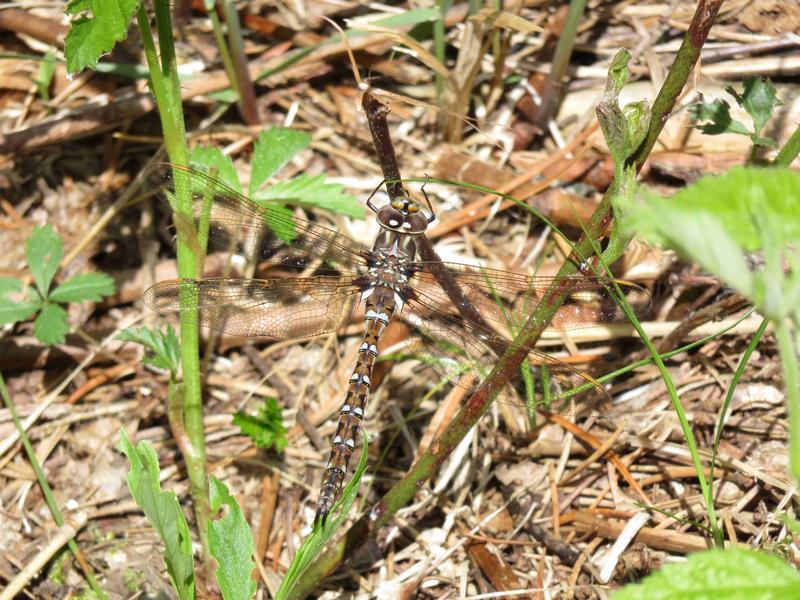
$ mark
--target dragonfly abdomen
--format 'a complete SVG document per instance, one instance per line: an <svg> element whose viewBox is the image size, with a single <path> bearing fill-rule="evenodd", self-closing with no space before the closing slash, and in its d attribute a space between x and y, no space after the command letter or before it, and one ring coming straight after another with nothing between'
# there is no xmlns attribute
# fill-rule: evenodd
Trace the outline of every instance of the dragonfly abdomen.
<svg viewBox="0 0 800 600"><path fill-rule="evenodd" d="M341 410L335 436L332 441L330 455L323 478L314 521L324 521L333 505L339 497L349 462L354 451L371 385L371 379L374 365L378 352L377 346L383 331L397 308L394 289L383 286L378 286L364 293L367 298L365 315L366 329L363 341L358 351L358 359L349 383L348 391Z"/></svg>

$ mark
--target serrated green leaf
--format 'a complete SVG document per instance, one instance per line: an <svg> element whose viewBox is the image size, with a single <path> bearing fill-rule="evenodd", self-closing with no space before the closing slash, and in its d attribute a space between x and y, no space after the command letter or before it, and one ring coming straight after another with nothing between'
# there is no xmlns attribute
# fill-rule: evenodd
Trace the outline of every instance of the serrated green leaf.
<svg viewBox="0 0 800 600"><path fill-rule="evenodd" d="M90 4L91 0L71 0L67 4L65 11L65 15L71 15L78 14L84 11L90 10Z"/></svg>
<svg viewBox="0 0 800 600"><path fill-rule="evenodd" d="M25 320L33 316L42 305L41 299L33 288L24 285L18 279L11 277L0 277L0 325L10 324Z"/></svg>
<svg viewBox="0 0 800 600"><path fill-rule="evenodd" d="M717 99L709 103L697 103L690 106L689 111L693 120L699 122L692 126L708 135L717 135L725 133L732 133L744 135L749 137L753 133L746 126L737 120L733 119L730 113L730 106L728 102L722 99Z"/></svg>
<svg viewBox="0 0 800 600"><path fill-rule="evenodd" d="M54 344L64 342L66 333L69 331L68 316L67 312L59 305L49 302L45 302L42 307L41 311L34 322L34 333L37 339L47 344Z"/></svg>
<svg viewBox="0 0 800 600"><path fill-rule="evenodd" d="M769 79L757 77L750 77L744 80L743 94L739 95L731 86L725 89L735 97L738 102L752 118L754 126L754 133L758 136L771 116L776 106L780 105L775 88Z"/></svg>
<svg viewBox="0 0 800 600"><path fill-rule="evenodd" d="M85 273L73 277L56 287L49 296L49 300L59 302L75 302L90 301L99 302L105 296L113 295L116 291L115 286L114 279L107 274L99 273Z"/></svg>
<svg viewBox="0 0 800 600"><path fill-rule="evenodd" d="M640 584L627 586L612 595L612 600L636 600L644 598L651 600L779 600L791 598L800 598L800 576L797 571L772 554L736 548L726 550L713 550L690 555L686 561L681 563L666 564L661 570L647 577Z"/></svg>
<svg viewBox="0 0 800 600"><path fill-rule="evenodd" d="M234 415L233 424L239 427L241 432L249 437L258 448L268 448L274 445L277 452L282 452L287 443L285 435L287 431L282 422L282 411L275 398L266 398L263 405L256 416L250 415L238 410Z"/></svg>
<svg viewBox="0 0 800 600"><path fill-rule="evenodd" d="M81 17L73 20L65 40L65 54L67 61L67 68L70 73L76 73L87 67L94 70L101 55L110 52L118 41L125 39L129 22L139 5L139 0L80 0L68 4L65 13L71 15L88 11L92 13L93 17Z"/></svg>
<svg viewBox="0 0 800 600"><path fill-rule="evenodd" d="M143 363L162 369L169 370L174 378L177 374L180 363L180 347L177 335L173 327L168 325L165 332L145 327L137 328L128 328L120 333L119 340L138 343L149 349L155 355L152 357L145 357Z"/></svg>
<svg viewBox="0 0 800 600"><path fill-rule="evenodd" d="M252 198L262 185L289 162L295 155L310 144L312 138L308 133L291 129L274 127L269 130L261 133L254 146L252 164L252 170L249 188L249 193Z"/></svg>
<svg viewBox="0 0 800 600"><path fill-rule="evenodd" d="M737 167L721 175L706 177L667 200L653 197L643 203L621 198L615 200L626 217L622 220L623 232L641 234L645 239L676 249L679 253L717 275L752 300L767 317L779 318L796 305L799 283L796 271L783 275L782 261L790 258L786 251L800 236L800 178L800 174L788 169L766 169ZM744 252L764 251L765 268L752 271L745 260Z"/></svg>
<svg viewBox="0 0 800 600"><path fill-rule="evenodd" d="M63 254L63 245L61 239L49 223L45 225L36 227L26 241L25 248L28 265L34 278L37 288L43 297L47 297L52 279L59 267Z"/></svg>
<svg viewBox="0 0 800 600"><path fill-rule="evenodd" d="M225 155L218 148L210 147L198 147L193 148L190 155L190 165L201 171L211 174L213 172L216 179L240 194L242 194L242 187L236 170L229 156ZM192 190L201 195L202 189Z"/></svg>
<svg viewBox="0 0 800 600"><path fill-rule="evenodd" d="M208 538L210 553L218 564L215 574L224 600L249 600L256 592L256 581L251 577L256 565L252 558L254 547L251 531L238 504L225 485L212 475L209 480L209 484L212 518L209 522ZM212 519L224 504L228 507L227 513L218 519Z"/></svg>
<svg viewBox="0 0 800 600"><path fill-rule="evenodd" d="M118 449L128 457L131 467L127 477L128 486L133 498L142 509L146 517L165 544L164 560L171 581L181 600L193 600L195 596L195 586L191 540L187 523L174 492L163 490L160 485L158 459L153 447L145 440L134 447L124 429L121 429Z"/></svg>
<svg viewBox="0 0 800 600"><path fill-rule="evenodd" d="M764 248L764 237L758 232L754 215L767 214L776 216L774 224L777 229L770 232L772 240L790 241L800 239L800 213L797 209L800 204L800 174L789 169L744 167L736 167L722 174L704 177L667 200L654 199L651 205L659 212L673 209L689 216L702 210L714 215L735 242L747 251L757 251ZM659 217L656 213L653 218L657 221Z"/></svg>
<svg viewBox="0 0 800 600"><path fill-rule="evenodd" d="M277 204L271 204L268 211L265 215L265 221L270 229L282 240L289 245L298 235L292 221L293 212L290 208Z"/></svg>
<svg viewBox="0 0 800 600"><path fill-rule="evenodd" d="M291 180L278 182L266 189L258 192L252 196L253 200L261 204L276 202L283 204L293 204L313 208L323 209L354 218L365 218L365 209L357 199L343 192L343 188L340 184L326 182L324 175L311 176L303 174Z"/></svg>
<svg viewBox="0 0 800 600"><path fill-rule="evenodd" d="M368 452L369 437L363 428L364 440L358 465L350 482L345 486L340 499L332 508L327 520L323 524L315 523L312 531L302 543L289 567L279 588L275 595L275 600L282 600L288 597L313 560L317 557L325 545L344 522L357 495L360 480L366 468Z"/></svg>
<svg viewBox="0 0 800 600"><path fill-rule="evenodd" d="M637 234L647 240L673 249L683 256L694 261L717 275L746 296L753 298L756 293L755 281L744 259L741 248L736 241L713 214L700 210L687 210L682 207L669 208L666 202L650 200L645 207L620 206L627 215L622 223L622 231L629 235Z"/></svg>

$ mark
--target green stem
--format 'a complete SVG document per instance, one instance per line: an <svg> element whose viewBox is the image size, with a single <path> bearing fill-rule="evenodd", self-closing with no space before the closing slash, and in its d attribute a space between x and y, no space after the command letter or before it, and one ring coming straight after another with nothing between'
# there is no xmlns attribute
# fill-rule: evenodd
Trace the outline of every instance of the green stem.
<svg viewBox="0 0 800 600"><path fill-rule="evenodd" d="M559 37L553 57L550 73L541 94L541 103L537 112L536 125L543 131L547 130L548 123L552 115L557 109L563 95L563 84L574 46L577 30L585 11L586 5L586 0L571 0L564 27Z"/></svg>
<svg viewBox="0 0 800 600"><path fill-rule="evenodd" d="M446 0L437 0L437 5L440 13L438 18L433 23L433 29L434 51L436 57L440 64L445 65L445 35L444 18L449 8L450 1ZM435 73L436 96L437 104L441 106L444 87L444 80L441 74Z"/></svg>
<svg viewBox="0 0 800 600"><path fill-rule="evenodd" d="M238 98L241 98L234 66L222 29L222 25L216 10L216 6L212 4L208 10L208 14L211 20L213 33L223 64L225 70L232 87Z"/></svg>
<svg viewBox="0 0 800 600"><path fill-rule="evenodd" d="M662 86L652 106L650 127L644 141L628 162L636 165L637 171L641 168L654 147L662 129L669 117L676 100L682 91L689 76L700 55L701 50L707 38L709 30L715 21L723 0L699 0L696 11L679 49Z"/></svg>
<svg viewBox="0 0 800 600"><path fill-rule="evenodd" d="M0 373L0 394L11 416L28 459L33 469L45 500L57 526L62 527L65 521L57 502L42 470L33 447L20 421L14 404L8 392L2 373ZM86 560L74 539L68 540L67 545L86 576L87 582L97 597L106 600L107 596L96 579L90 565Z"/></svg>
<svg viewBox="0 0 800 600"><path fill-rule="evenodd" d="M238 105L243 119L247 125L257 125L259 121L255 98L255 93L248 69L246 57L244 53L243 40L235 4L232 0L221 0L228 32L228 43L234 68L233 75L235 82L235 87L239 96Z"/></svg>
<svg viewBox="0 0 800 600"><path fill-rule="evenodd" d="M789 416L790 438L790 466L792 474L797 482L800 482L800 365L798 365L798 348L795 344L792 333L785 319L773 321L780 355L784 370L784 378Z"/></svg>
<svg viewBox="0 0 800 600"><path fill-rule="evenodd" d="M773 166L780 167L788 167L800 153L800 125L792 135L781 150L773 162Z"/></svg>
<svg viewBox="0 0 800 600"><path fill-rule="evenodd" d="M734 392L743 375L751 356L764 334L769 323L769 319L764 318L758 329L751 339L741 359L733 376L720 411L712 450L712 454L710 464L709 485L713 487L714 474L720 441L727 416ZM713 498L709 497L705 499L708 505L712 504Z"/></svg>
<svg viewBox="0 0 800 600"><path fill-rule="evenodd" d="M204 564L210 565L207 533L210 511L206 470L206 455L203 422L199 356L199 329L196 317L187 310L181 310L181 356L184 385L183 411L185 428L190 445L182 448L190 482L190 491L198 524L198 532L203 554ZM147 14L142 3L137 13L137 22L140 29L144 51L150 72L151 88L156 99L168 154L172 163L187 166L189 155L186 139L177 66L172 38L169 5L165 0L158 0L155 5L161 60L159 64ZM177 255L179 277L196 278L201 270L191 246L178 227ZM193 221L191 188L186 173L180 170L174 170L176 201L175 209L188 223ZM190 299L185 299L186 306L190 306ZM175 408L167 408L174 414Z"/></svg>
<svg viewBox="0 0 800 600"><path fill-rule="evenodd" d="M657 367L666 387L675 411L695 468L702 495L706 500L706 510L715 545L720 548L724 548L724 537L717 521L711 486L704 474L703 464L691 426L681 403L673 381L660 354L644 330L626 300L623 291L618 288L618 293L623 309L650 353Z"/></svg>

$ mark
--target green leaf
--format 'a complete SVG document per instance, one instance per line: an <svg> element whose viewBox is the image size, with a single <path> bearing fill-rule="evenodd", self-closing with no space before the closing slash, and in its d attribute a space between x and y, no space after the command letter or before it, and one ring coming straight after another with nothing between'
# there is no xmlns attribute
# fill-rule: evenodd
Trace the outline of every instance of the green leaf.
<svg viewBox="0 0 800 600"><path fill-rule="evenodd" d="M206 173L213 174L218 181L226 185L240 194L242 194L242 187L236 170L230 158L222 153L218 148L208 147L195 147L191 152L189 161L192 166ZM197 189L195 193L202 194L202 189Z"/></svg>
<svg viewBox="0 0 800 600"><path fill-rule="evenodd" d="M228 507L226 514L218 519L209 521L208 539L210 552L218 566L215 573L224 600L247 600L255 594L257 584L252 575L256 565L252 558L254 547L251 531L238 504L225 485L215 477L211 475L209 482L212 518L224 504Z"/></svg>
<svg viewBox="0 0 800 600"><path fill-rule="evenodd" d="M784 276L782 262L793 260L789 250L800 236L800 179L800 174L787 169L766 169L737 167L721 175L706 177L669 199L652 197L645 203L619 197L615 201L624 214L622 229L629 234L637 233L650 241L672 248L720 277L754 302L765 315L771 318L780 318L797 305L800 283L797 270L790 270ZM750 269L745 258L745 252L763 251L765 260L763 269Z"/></svg>
<svg viewBox="0 0 800 600"><path fill-rule="evenodd" d="M79 302L87 300L98 302L104 297L112 295L116 292L115 287L114 279L107 274L99 273L85 273L73 277L55 288L49 296L49 300L60 302Z"/></svg>
<svg viewBox="0 0 800 600"><path fill-rule="evenodd" d="M752 118L754 126L754 133L758 135L772 115L774 108L782 103L777 99L776 89L768 78L750 77L744 80L744 92L740 95L731 87L725 88Z"/></svg>
<svg viewBox="0 0 800 600"><path fill-rule="evenodd" d="M154 367L170 371L173 379L176 377L180 363L180 347L177 335L173 327L168 325L166 332L145 327L139 328L128 328L120 333L119 339L123 341L138 343L149 349L156 356L150 357L145 357L143 363Z"/></svg>
<svg viewBox="0 0 800 600"><path fill-rule="evenodd" d="M153 448L146 440L134 447L123 428L121 429L118 449L128 457L131 467L126 480L132 496L142 509L146 517L165 544L164 561L173 586L181 600L190 600L195 598L195 588L191 540L187 523L174 492L162 490L159 479L159 466L157 456Z"/></svg>
<svg viewBox="0 0 800 600"><path fill-rule="evenodd" d="M684 215L687 221L700 212L710 213L719 221L733 241L747 251L763 250L765 238L758 230L754 215L775 215L777 229L770 232L771 239L785 242L800 239L800 213L797 209L800 204L800 174L789 169L744 167L736 167L723 174L704 177L669 199L653 199L648 203L656 212L652 219L638 224L664 230L657 224L661 214ZM672 234L681 238L680 228Z"/></svg>
<svg viewBox="0 0 800 600"><path fill-rule="evenodd" d="M690 555L686 561L681 563L666 564L660 571L647 577L639 584L626 586L612 596L612 600L631 600L645 598L649 600L778 600L800 597L800 576L796 570L772 554L737 548L726 550L713 550Z"/></svg>
<svg viewBox="0 0 800 600"><path fill-rule="evenodd" d="M265 221L270 229L282 240L289 245L298 235L292 221L293 212L290 208L277 204L271 204L268 211L265 215Z"/></svg>
<svg viewBox="0 0 800 600"><path fill-rule="evenodd" d="M227 88L208 93L207 97L223 105L233 105L238 101L239 97L235 90L231 88ZM212 8L217 0L206 0L206 4L210 3Z"/></svg>
<svg viewBox="0 0 800 600"><path fill-rule="evenodd" d="M281 204L293 204L302 206L327 210L354 218L365 218L365 209L357 199L343 192L343 185L325 182L324 175L311 176L303 174L291 180L278 182L266 189L252 195L253 200L261 204L266 204L270 202L277 202Z"/></svg>
<svg viewBox="0 0 800 600"><path fill-rule="evenodd" d="M51 48L44 56L41 62L35 81L37 87L37 91L44 101L49 101L50 97L49 89L55 72L55 67L56 63L54 50Z"/></svg>
<svg viewBox="0 0 800 600"><path fill-rule="evenodd" d="M689 107L689 112L693 120L698 122L692 126L709 135L717 135L725 133L732 133L744 135L750 137L752 134L745 125L738 121L733 119L730 113L730 106L728 102L722 99L717 99L709 103L698 103L694 104Z"/></svg>
<svg viewBox="0 0 800 600"><path fill-rule="evenodd" d="M770 138L767 138L753 134L750 137L754 144L755 145L773 149L778 147L778 143L774 140Z"/></svg>
<svg viewBox="0 0 800 600"><path fill-rule="evenodd" d="M34 322L34 333L37 338L44 343L49 344L64 343L66 333L69 331L68 316L66 310L57 304L45 302L42 307L41 311Z"/></svg>
<svg viewBox="0 0 800 600"><path fill-rule="evenodd" d="M419 8L411 10L405 10L389 16L374 20L370 19L368 24L389 28L399 28L437 20L442 18L441 8L436 7L429 8ZM363 32L357 28L359 23L355 22L347 32Z"/></svg>
<svg viewBox="0 0 800 600"><path fill-rule="evenodd" d="M344 522L357 495L360 480L366 468L366 461L368 454L368 436L363 428L364 441L359 462L351 480L345 487L340 500L334 505L327 520L321 524L315 524L311 533L302 543L288 569L275 596L275 600L282 600L290 596L292 589L304 574L310 564L319 554L325 545Z"/></svg>
<svg viewBox="0 0 800 600"><path fill-rule="evenodd" d="M73 20L65 41L65 54L67 61L67 68L70 73L76 73L87 67L94 69L100 56L111 51L118 41L125 39L129 22L139 5L139 0L73 0L66 6L65 14L72 15L85 12L91 12L93 17L80 17Z"/></svg>
<svg viewBox="0 0 800 600"><path fill-rule="evenodd" d="M33 316L42 305L41 299L32 287L23 285L18 279L11 277L0 277L0 325L10 324L25 320Z"/></svg>
<svg viewBox="0 0 800 600"><path fill-rule="evenodd" d="M285 435L287 431L282 422L282 411L275 398L266 398L256 417L240 411L234 414L233 424L239 427L241 432L249 437L258 448L268 448L274 445L277 452L282 452L287 443Z"/></svg>
<svg viewBox="0 0 800 600"><path fill-rule="evenodd" d="M90 10L91 6L90 0L70 0L67 5L65 9L65 14L69 15L72 14L78 14L82 12Z"/></svg>
<svg viewBox="0 0 800 600"><path fill-rule="evenodd" d="M274 127L269 130L261 133L254 146L252 164L252 171L249 188L249 193L252 198L263 184L283 167L299 152L309 145L312 138L308 133L291 129Z"/></svg>
<svg viewBox="0 0 800 600"><path fill-rule="evenodd" d="M58 269L63 253L63 247L61 239L55 232L50 224L36 227L26 241L25 246L26 255L29 267L33 275L37 288L42 296L46 298L54 275Z"/></svg>

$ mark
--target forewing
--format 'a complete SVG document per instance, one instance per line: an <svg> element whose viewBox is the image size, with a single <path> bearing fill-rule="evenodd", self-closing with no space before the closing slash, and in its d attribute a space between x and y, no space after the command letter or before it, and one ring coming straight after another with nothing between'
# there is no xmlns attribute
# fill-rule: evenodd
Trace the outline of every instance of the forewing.
<svg viewBox="0 0 800 600"><path fill-rule="evenodd" d="M276 339L314 336L334 331L349 321L361 288L338 277L315 277L310 278L272 279L268 280L219 278L166 280L153 285L144 293L143 300L148 307L166 317L177 320L183 315L202 326L237 336L268 336Z"/></svg>
<svg viewBox="0 0 800 600"><path fill-rule="evenodd" d="M202 250L204 238L207 234L208 245L219 250L243 255L259 261L269 261L301 269L316 261L336 268L338 272L355 271L364 261L365 249L361 244L335 231L297 217L282 206L259 205L204 173L191 168L162 163L150 167L147 174L148 186L165 200L175 214L176 226L194 239L190 243ZM192 217L179 214L176 199L181 197L180 191L192 197Z"/></svg>
<svg viewBox="0 0 800 600"><path fill-rule="evenodd" d="M637 315L641 316L648 312L651 302L649 292L634 284L609 278L578 276L562 278L538 277L491 269L485 269L455 263L417 262L413 267L417 270L410 282L419 303L424 308L455 315L457 307L440 282L456 285L469 306L475 309L486 326L491 328L500 327L506 334L512 333L527 320L555 283L556 288L567 293L567 299L557 312L549 326L559 330L568 330L605 323L623 322L627 320L613 295L614 282L620 287ZM462 316L469 319L469 311L459 311Z"/></svg>

